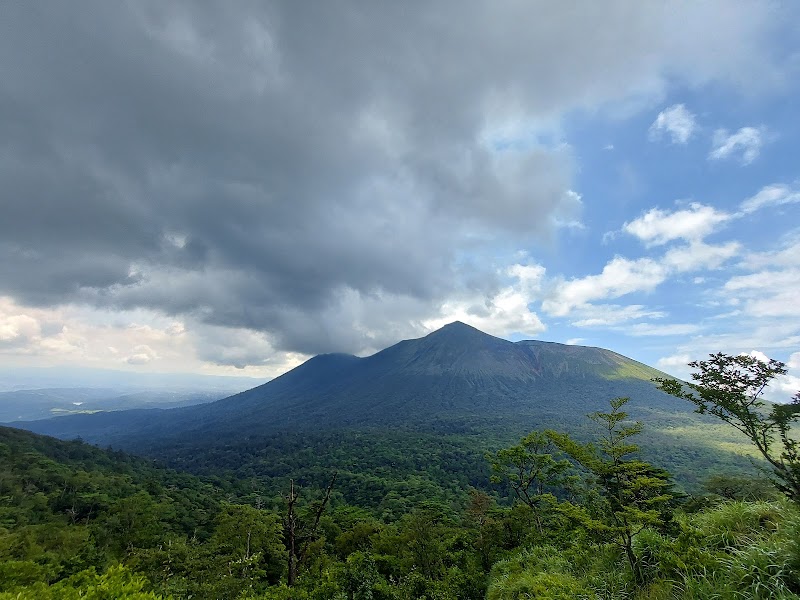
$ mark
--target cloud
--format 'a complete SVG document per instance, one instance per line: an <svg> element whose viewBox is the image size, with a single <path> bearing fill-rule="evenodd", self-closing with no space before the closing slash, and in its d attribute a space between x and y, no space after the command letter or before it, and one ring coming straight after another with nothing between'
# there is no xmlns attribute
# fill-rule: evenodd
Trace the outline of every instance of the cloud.
<svg viewBox="0 0 800 600"><path fill-rule="evenodd" d="M730 158L738 156L743 165L749 165L758 157L762 145L765 132L763 128L749 127L744 127L733 133L729 133L726 129L719 129L714 133L713 142L713 147L709 155L709 160L717 160Z"/></svg>
<svg viewBox="0 0 800 600"><path fill-rule="evenodd" d="M797 299L800 294L800 270L796 261L800 253L800 243L796 235L785 237L770 251L745 253L736 266L739 273L727 278L721 286L707 286L704 293L708 300L705 307L718 313L699 322L706 326L678 345L674 362L670 357L659 362L658 367L681 377L689 377L689 369L678 363L705 358L708 354L721 351L730 354L745 353L763 358L770 357L787 362L790 372L788 376L775 381L767 392L768 400L785 402L796 390L800 377L800 365L796 350L800 345L800 314L797 310Z"/></svg>
<svg viewBox="0 0 800 600"><path fill-rule="evenodd" d="M626 328L625 332L629 335L637 337L648 336L684 336L694 334L703 328L696 324L686 324L680 323L660 324L638 323Z"/></svg>
<svg viewBox="0 0 800 600"><path fill-rule="evenodd" d="M295 3L248 3L232 6L160 2L112 3L88 0L79 4L57 4L42 12L29 3L7 3L0 21L0 140L0 176L3 182L3 217L0 221L0 291L23 306L47 308L85 304L99 311L146 312L152 319L185 322L188 340L202 325L258 334L238 351L216 348L210 334L208 359L241 364L263 361L262 353L360 352L420 329L420 322L440 316L447 305L468 297L492 303L502 298L494 266L469 260L500 239L517 248L553 237L561 226L580 223L573 152L559 139L544 139L571 110L600 109L636 98L657 98L674 82L696 85L719 80L748 90L776 73L768 51L774 12L755 3L605 3L575 11L553 4L442 1L421 12L386 3L318 4L312 10ZM533 130L515 131L522 142L503 152L484 144L484 134L509 122L534 124ZM143 341L159 356L150 365L172 360L164 347ZM115 340L121 356L137 356Z"/></svg>
<svg viewBox="0 0 800 600"><path fill-rule="evenodd" d="M501 336L511 333L517 333L533 338L547 329L537 314L529 309L529 304L540 296L546 270L538 264L515 264L508 268L505 274L511 280L510 284L502 288L491 298L483 300L479 297L458 299L445 303L441 308L441 315L433 319L426 320L423 324L428 331L433 330L455 320L460 320L490 334Z"/></svg>
<svg viewBox="0 0 800 600"><path fill-rule="evenodd" d="M663 264L672 271L678 273L709 269L717 269L725 262L739 254L742 246L739 242L732 241L717 245L707 244L700 242L695 242L688 245L672 248L666 252L663 258Z"/></svg>
<svg viewBox="0 0 800 600"><path fill-rule="evenodd" d="M4 347L19 346L27 344L41 335L41 329L38 321L26 314L3 314L0 318L0 347Z"/></svg>
<svg viewBox="0 0 800 600"><path fill-rule="evenodd" d="M649 129L650 139L654 140L659 139L666 133L670 135L673 144L686 144L693 134L697 127L695 116L682 104L676 104L660 112L655 120L651 125Z"/></svg>
<svg viewBox="0 0 800 600"><path fill-rule="evenodd" d="M741 267L748 270L771 269L791 267L797 266L798 261L797 257L800 256L800 238L796 237L790 238L778 249L772 251L762 252L752 252L747 254L741 262Z"/></svg>
<svg viewBox="0 0 800 600"><path fill-rule="evenodd" d="M760 328L751 335L744 336L739 333L726 335L697 335L686 343L682 344L678 353L659 359L656 364L657 368L689 382L694 370L688 366L689 362L706 359L710 353L722 351L729 355L744 354L764 360L775 356L774 351L785 348L787 343L797 343L797 339L793 340L783 340L774 338L769 331ZM793 353L786 362L788 369L788 374L773 380L765 390L764 397L771 402L785 402L800 389L800 364L792 361L797 353ZM756 350L745 350L750 342L768 351Z"/></svg>
<svg viewBox="0 0 800 600"><path fill-rule="evenodd" d="M656 368L674 377L687 381L691 381L691 376L692 370L687 364L701 357L695 356L688 353L677 353L675 354L660 358L655 363Z"/></svg>
<svg viewBox="0 0 800 600"><path fill-rule="evenodd" d="M755 273L730 278L723 286L723 291L737 300L745 303L744 309L749 316L758 318L769 317L782 317L791 318L791 322L786 323L787 328L800 326L797 320L797 298L800 291L800 268L788 268L783 270L767 270Z"/></svg>
<svg viewBox="0 0 800 600"><path fill-rule="evenodd" d="M579 319L570 323L575 327L607 327L645 318L661 318L666 316L665 312L649 309L642 305L624 305L600 304L598 305L585 305L576 309Z"/></svg>
<svg viewBox="0 0 800 600"><path fill-rule="evenodd" d="M610 298L616 298L636 292L648 292L652 291L674 274L718 268L726 261L739 253L741 247L738 242L730 242L719 245L711 245L700 242L695 242L687 245L671 248L660 259L640 258L633 260L617 256L607 263L600 274L566 280L557 280L550 289L542 303L542 310L553 316L564 316L576 311L591 311L595 308L589 303ZM591 317L574 322L580 326L601 325Z"/></svg>
<svg viewBox="0 0 800 600"><path fill-rule="evenodd" d="M145 365L157 359L158 357L157 353L147 345L137 345L132 350L133 353L125 358L125 362L131 365Z"/></svg>
<svg viewBox="0 0 800 600"><path fill-rule="evenodd" d="M769 361L769 359L763 352L756 350L752 350L748 353L746 353L746 355L759 360L765 363Z"/></svg>
<svg viewBox="0 0 800 600"><path fill-rule="evenodd" d="M778 206L787 204L800 202L800 191L784 184L773 184L764 187L756 194L741 203L740 209L743 213L748 214L756 211L768 206Z"/></svg>
<svg viewBox="0 0 800 600"><path fill-rule="evenodd" d="M662 245L670 241L681 239L693 242L701 240L717 229L719 225L731 219L731 215L717 210L712 207L698 203L691 203L687 209L670 212L655 208L650 210L640 217L623 225L623 231L635 236L649 246Z"/></svg>
<svg viewBox="0 0 800 600"><path fill-rule="evenodd" d="M600 274L558 282L549 296L542 303L543 310L553 316L565 316L575 308L595 300L620 297L635 291L651 291L666 279L668 272L664 266L648 258L631 260L618 256L607 263Z"/></svg>

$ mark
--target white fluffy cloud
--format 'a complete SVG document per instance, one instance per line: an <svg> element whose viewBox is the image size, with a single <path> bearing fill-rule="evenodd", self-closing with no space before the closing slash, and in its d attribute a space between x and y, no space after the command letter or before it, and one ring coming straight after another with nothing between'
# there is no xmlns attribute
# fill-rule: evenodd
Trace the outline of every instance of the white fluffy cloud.
<svg viewBox="0 0 800 600"><path fill-rule="evenodd" d="M633 260L618 256L607 263L600 274L558 282L548 298L543 301L542 307L545 312L553 316L565 316L575 308L596 300L619 297L637 291L651 291L666 279L668 272L664 266L649 258Z"/></svg>
<svg viewBox="0 0 800 600"><path fill-rule="evenodd" d="M797 300L800 296L800 268L797 263L800 252L800 240L795 236L784 240L778 247L770 251L745 254L736 266L740 273L729 277L717 288L709 287L705 293L708 300L707 308L723 311L705 321L706 329L701 329L678 345L674 354L658 360L658 367L676 376L688 378L691 370L685 365L691 360L705 359L709 353L722 351L731 354L745 353L763 359L768 357L786 361L789 371L788 375L773 382L767 392L767 397L774 401L785 401L800 388L800 322L800 313L797 309Z"/></svg>
<svg viewBox="0 0 800 600"><path fill-rule="evenodd" d="M798 298L800 294L800 269L796 268L781 270L769 270L731 278L724 285L723 290L740 302L744 302L744 309L749 316L758 318L769 317L783 317L792 318L794 327L800 325L798 317ZM790 323L786 323L787 327L791 327Z"/></svg>
<svg viewBox="0 0 800 600"><path fill-rule="evenodd" d="M688 363L698 358L702 358L689 353L677 353L662 357L657 360L654 366L658 369L674 377L687 381L691 381L691 375L692 371Z"/></svg>
<svg viewBox="0 0 800 600"><path fill-rule="evenodd" d="M649 129L649 134L651 139L660 139L664 133L669 135L673 144L686 144L693 134L697 126L695 116L682 104L676 104L660 112L655 120L651 125Z"/></svg>
<svg viewBox="0 0 800 600"><path fill-rule="evenodd" d="M141 344L134 347L131 354L125 358L125 362L131 365L145 365L152 362L158 358L158 354L149 346L145 344Z"/></svg>
<svg viewBox="0 0 800 600"><path fill-rule="evenodd" d="M445 303L441 308L441 315L435 318L426 320L423 324L427 330L433 330L458 319L492 335L503 336L513 332L533 337L543 332L546 328L538 315L530 310L529 305L532 301L540 296L546 270L542 266L534 264L515 264L506 270L505 275L511 279L510 284L502 288L492 297L485 299L479 296L463 298Z"/></svg>
<svg viewBox="0 0 800 600"><path fill-rule="evenodd" d="M756 252L747 254L743 259L740 267L751 270L784 268L797 266L800 253L800 239L795 238L789 240L784 246L776 250L764 252Z"/></svg>
<svg viewBox="0 0 800 600"><path fill-rule="evenodd" d="M674 240L681 239L693 242L699 241L717 229L721 225L732 218L730 214L717 210L713 207L697 203L691 203L688 208L671 212L653 208L638 218L623 225L623 230L641 240L648 246L661 245Z"/></svg>
<svg viewBox="0 0 800 600"><path fill-rule="evenodd" d="M741 244L735 241L716 245L696 242L683 246L672 248L666 252L663 258L663 264L674 272L680 273L706 269L717 269L725 262L741 252Z"/></svg>
<svg viewBox="0 0 800 600"><path fill-rule="evenodd" d="M41 329L38 321L27 314L6 314L0 314L0 347L6 346L7 347L20 345L24 345L41 336Z"/></svg>
<svg viewBox="0 0 800 600"><path fill-rule="evenodd" d="M755 127L744 127L733 133L729 133L727 129L719 129L714 133L713 142L713 147L709 155L709 159L716 160L738 157L743 165L750 165L758 156L763 143L764 133L763 128Z"/></svg>
<svg viewBox="0 0 800 600"><path fill-rule="evenodd" d="M632 260L618 256L607 263L600 274L557 282L542 304L543 311L554 316L565 316L577 308L584 310L592 302L609 298L616 298L635 292L650 292L674 274L717 268L740 251L740 244L733 242L717 245L711 245L700 242L695 242L687 245L671 248L660 259L642 258ZM591 319L577 320L574 324L583 326L597 324Z"/></svg>
<svg viewBox="0 0 800 600"><path fill-rule="evenodd" d="M800 202L800 193L797 189L784 184L772 184L764 187L756 194L742 202L740 209L743 213L748 214L767 206L778 206L787 204Z"/></svg>
<svg viewBox="0 0 800 600"><path fill-rule="evenodd" d="M67 306L54 309L23 306L6 297L0 297L0 360L4 366L16 365L23 366L46 365L53 362L105 369L141 369L168 372L190 371L218 375L249 375L265 378L273 377L298 364L307 357L276 351L261 334L244 329L234 332L230 329L175 321L150 311L108 312L85 307ZM258 365L239 370L233 366Z"/></svg>

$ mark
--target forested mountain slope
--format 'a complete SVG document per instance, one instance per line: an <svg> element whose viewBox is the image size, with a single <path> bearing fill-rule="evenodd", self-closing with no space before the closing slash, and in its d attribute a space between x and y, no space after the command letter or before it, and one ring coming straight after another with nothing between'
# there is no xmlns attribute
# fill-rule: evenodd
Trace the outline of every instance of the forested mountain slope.
<svg viewBox="0 0 800 600"><path fill-rule="evenodd" d="M158 458L171 466L196 473L255 478L269 489L277 489L292 477L319 481L334 469L340 472L339 488L350 501L367 507L382 504L389 515L401 510L404 498L433 493L454 497L466 486L485 486L488 476L483 456L532 430L549 427L586 437L585 414L604 408L611 397L630 396L630 415L648 422L646 449L661 466L672 469L682 484L691 487L719 468L749 468L749 459L730 451L739 449L735 435L693 413L690 404L658 391L649 379L665 374L608 350L536 341L507 342L457 322L419 339L404 341L366 358L338 354L320 355L268 383L211 404L170 410L141 410L74 416L17 424L35 431L67 439L77 438Z"/></svg>

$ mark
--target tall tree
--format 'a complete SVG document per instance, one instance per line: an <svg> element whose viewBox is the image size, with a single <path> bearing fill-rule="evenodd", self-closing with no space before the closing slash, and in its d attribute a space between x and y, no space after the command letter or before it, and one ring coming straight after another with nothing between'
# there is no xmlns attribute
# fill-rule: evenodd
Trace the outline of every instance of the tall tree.
<svg viewBox="0 0 800 600"><path fill-rule="evenodd" d="M219 563L224 565L222 570L225 576L251 583L259 579L263 579L272 585L278 583L282 572L282 546L281 539L282 529L279 516L247 505L224 505L216 519L216 526L210 542Z"/></svg>
<svg viewBox="0 0 800 600"><path fill-rule="evenodd" d="M487 455L493 472L491 479L493 483L507 482L518 499L531 508L539 533L543 531L543 511L556 500L552 492L565 483L566 473L572 468L568 459L556 460L553 456L553 452L558 450L544 432L534 431L523 438L518 445L503 449L494 454Z"/></svg>
<svg viewBox="0 0 800 600"><path fill-rule="evenodd" d="M774 360L763 361L748 355L729 356L723 353L711 354L709 360L692 362L688 365L696 370L692 375L693 383L685 383L674 379L654 378L661 390L674 396L688 400L697 406L697 413L714 415L747 436L771 467L776 479L776 485L784 494L796 503L800 503L800 445L792 432L800 417L800 391L786 404L767 403L763 398L764 391L773 379L787 372L784 363Z"/></svg>
<svg viewBox="0 0 800 600"><path fill-rule="evenodd" d="M624 552L636 582L643 583L643 577L640 562L633 549L633 538L646 527L662 527L672 519L669 507L672 498L670 477L667 472L635 457L640 448L629 439L642 431L642 423L627 421L628 414L622 410L629 398L617 398L610 401L611 409L608 413L596 412L589 415L590 419L602 427L598 444L582 444L570 438L567 434L550 431L545 432L549 439L587 472L600 493L602 501L597 507L578 506L568 502L561 503L562 511L604 540L613 539Z"/></svg>

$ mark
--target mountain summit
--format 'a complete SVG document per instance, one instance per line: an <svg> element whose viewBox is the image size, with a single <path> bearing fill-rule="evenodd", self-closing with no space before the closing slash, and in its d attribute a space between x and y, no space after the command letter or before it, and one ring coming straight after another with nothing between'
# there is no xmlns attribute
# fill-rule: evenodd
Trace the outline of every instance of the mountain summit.
<svg viewBox="0 0 800 600"><path fill-rule="evenodd" d="M22 425L34 431L62 437L80 436L90 441L125 446L134 444L133 440L168 438L192 439L264 434L268 432L314 430L322 428L361 427L447 428L469 422L492 428L530 428L548 420L572 418L606 407L609 399L618 396L632 396L642 405L686 409L681 403L656 390L649 379L665 374L608 350L529 340L512 342L489 335L458 321L418 339L405 340L364 359L346 354L321 354L268 383L211 404L165 411L131 411L59 418Z"/></svg>

